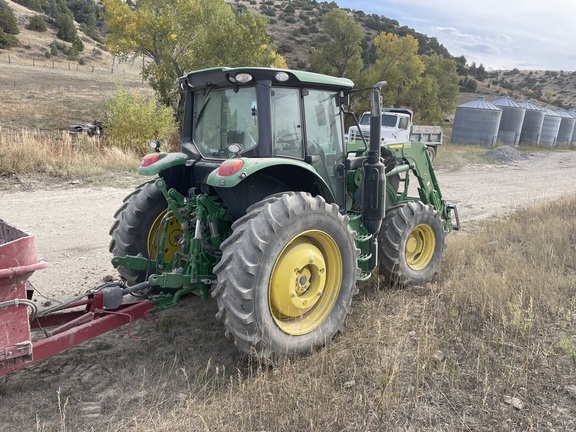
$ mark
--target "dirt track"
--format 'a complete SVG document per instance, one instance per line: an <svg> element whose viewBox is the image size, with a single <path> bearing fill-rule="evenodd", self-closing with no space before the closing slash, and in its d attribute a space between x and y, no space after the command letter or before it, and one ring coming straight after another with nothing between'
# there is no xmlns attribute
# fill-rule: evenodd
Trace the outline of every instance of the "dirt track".
<svg viewBox="0 0 576 432"><path fill-rule="evenodd" d="M72 430L85 430L86 424L101 425L113 418L115 402L130 393L136 402L147 395L145 375L156 368L165 373L176 355L185 357L187 364L201 368L210 360L231 370L238 366L241 356L224 336L223 326L214 319L215 305L211 302L205 305L198 299L190 299L176 309L169 322L143 323L134 326L133 332L144 337L140 340L128 339L125 328L118 330L17 373L0 382L0 431L36 430L37 413L40 424L48 430L57 429L61 420L58 407L57 395L59 390L70 399L67 406L68 416L74 418ZM33 275L31 281L46 298L65 298L97 285L105 275L117 276L109 261L108 232L114 213L131 189L99 188L72 186L68 188L0 191L0 218L37 235L38 254L49 263L49 268ZM472 228L480 220L544 201L576 193L576 152L556 152L533 156L525 160L506 165L471 165L458 170L438 169L437 174L445 199L458 205L464 230ZM181 312L190 306L194 314ZM165 344L162 350L156 350L159 343ZM38 296L40 304L48 300Z"/></svg>
<svg viewBox="0 0 576 432"><path fill-rule="evenodd" d="M40 189L32 191L0 191L0 218L35 234L39 253L50 265L49 269L36 273L31 280L46 295L59 297L80 292L97 284L106 275L116 275L110 263L108 249L109 237L108 232L113 220L114 213L132 189L98 188L72 186L68 188ZM576 152L556 152L532 156L528 159L510 164L489 164L465 166L458 170L437 168L437 175L444 198L458 206L464 230L476 221L489 217L503 214L518 208L576 193Z"/></svg>

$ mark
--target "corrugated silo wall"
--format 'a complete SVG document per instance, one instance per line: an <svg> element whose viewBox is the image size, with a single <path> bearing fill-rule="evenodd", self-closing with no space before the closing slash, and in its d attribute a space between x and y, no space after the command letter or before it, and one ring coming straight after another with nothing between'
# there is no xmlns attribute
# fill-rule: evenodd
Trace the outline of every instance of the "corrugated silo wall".
<svg viewBox="0 0 576 432"><path fill-rule="evenodd" d="M539 110L528 109L525 114L524 121L522 127L520 139L520 144L538 144L540 140L545 113Z"/></svg>
<svg viewBox="0 0 576 432"><path fill-rule="evenodd" d="M572 117L562 117L558 133L557 144L564 144L572 142L572 137L574 130L576 119Z"/></svg>
<svg viewBox="0 0 576 432"><path fill-rule="evenodd" d="M497 137L498 142L505 145L516 146L519 144L522 127L526 111L524 108L520 108L503 106L499 106L502 110L502 114Z"/></svg>
<svg viewBox="0 0 576 432"><path fill-rule="evenodd" d="M498 130L502 114L502 111L462 107L458 107L455 114L454 123L452 134L452 144L473 144L491 147L495 145L497 140Z"/></svg>
<svg viewBox="0 0 576 432"><path fill-rule="evenodd" d="M550 115L546 114L544 118L540 140L539 144L551 147L555 146L557 141L558 133L560 127L561 117L559 116Z"/></svg>

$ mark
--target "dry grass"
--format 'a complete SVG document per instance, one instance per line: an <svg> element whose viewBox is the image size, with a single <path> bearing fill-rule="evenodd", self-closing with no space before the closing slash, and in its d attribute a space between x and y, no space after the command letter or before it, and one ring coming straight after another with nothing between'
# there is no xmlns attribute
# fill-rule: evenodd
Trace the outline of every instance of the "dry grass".
<svg viewBox="0 0 576 432"><path fill-rule="evenodd" d="M118 178L124 178L132 181L139 163L139 156L134 153L127 152L114 147L104 146L98 138L85 136L74 140L67 132L51 133L24 130L19 132L5 131L0 131L0 177L20 177L24 178L34 176L67 180L88 181L94 183L117 184Z"/></svg>
<svg viewBox="0 0 576 432"><path fill-rule="evenodd" d="M8 64L0 59L0 97L4 103L0 105L0 125L3 129L19 130L23 129L34 130L38 129L51 131L66 130L70 124L80 124L105 117L104 101L113 97L117 86L121 86L131 91L138 90L146 96L152 95L152 90L142 82L135 67L129 64L122 64L122 68L113 74L102 72L71 71L60 68L54 69L14 63Z"/></svg>
<svg viewBox="0 0 576 432"><path fill-rule="evenodd" d="M576 340L574 334L576 307L576 267L574 260L576 249L576 198L516 213L504 221L491 222L472 234L459 233L449 237L446 255L439 277L432 283L403 290L386 288L376 279L363 286L345 330L331 345L310 356L265 368L240 360L236 370L225 370L221 365L208 363L205 368L189 368L185 361L178 360L157 375L142 378L147 391L140 404L120 405L111 410L107 431L204 431L276 431L477 430L573 430L576 425Z"/></svg>
<svg viewBox="0 0 576 432"><path fill-rule="evenodd" d="M490 149L480 145L455 145L444 142L438 149L437 155L434 161L434 166L444 168L448 167L455 168L469 164L480 164L495 163L493 161L483 155L490 150Z"/></svg>

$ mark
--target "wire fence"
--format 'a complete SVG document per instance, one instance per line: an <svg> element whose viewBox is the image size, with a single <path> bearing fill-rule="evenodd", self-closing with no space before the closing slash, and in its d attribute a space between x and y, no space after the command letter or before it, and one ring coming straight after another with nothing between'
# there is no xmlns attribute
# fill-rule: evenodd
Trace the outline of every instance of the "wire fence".
<svg viewBox="0 0 576 432"><path fill-rule="evenodd" d="M0 72L2 72L0 82L0 90L37 91L50 91L69 92L88 91L105 92L114 91L117 84L127 87L136 88L149 88L142 77L141 68L136 61L128 62L113 58L109 62L108 68L102 61L97 64L82 64L71 60L23 57L13 53L0 53Z"/></svg>
<svg viewBox="0 0 576 432"><path fill-rule="evenodd" d="M137 65L137 60L131 61L122 61L115 57L111 58L109 67L105 67L101 64L97 65L91 64L81 64L81 62L71 60L40 57L36 58L25 58L13 53L0 53L0 64L38 67L57 70L64 70L100 74L124 74L129 73L132 75L140 75L144 62L140 65Z"/></svg>

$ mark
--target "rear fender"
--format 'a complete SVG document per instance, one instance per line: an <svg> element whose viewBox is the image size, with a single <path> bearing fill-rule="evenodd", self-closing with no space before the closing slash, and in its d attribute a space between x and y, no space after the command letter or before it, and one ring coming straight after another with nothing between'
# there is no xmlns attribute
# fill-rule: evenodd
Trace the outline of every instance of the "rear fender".
<svg viewBox="0 0 576 432"><path fill-rule="evenodd" d="M154 153L147 155L143 158L142 165L138 169L138 174L146 176L151 176L156 175L161 172L175 166L185 165L190 158L186 154L178 152L174 153L169 153L162 152L158 153ZM146 164L147 158L154 157L159 156L158 160L150 164Z"/></svg>
<svg viewBox="0 0 576 432"><path fill-rule="evenodd" d="M218 169L212 171L206 179L206 183L214 188L224 202L235 219L244 215L248 207L271 195L292 191L308 192L313 195L322 195L328 203L335 202L333 193L321 176L306 162L280 158L267 158L247 159L230 159L228 163L232 165L241 161L243 165L233 174L226 175L226 164L222 170Z"/></svg>
<svg viewBox="0 0 576 432"><path fill-rule="evenodd" d="M259 172L273 170L275 167L292 169L296 172L302 170L312 175L322 190L324 196L332 197L332 193L324 180L311 165L302 161L280 158L241 158L237 159L230 159L224 162L225 164L234 161L242 161L242 166L235 172L229 175L221 168L216 169L209 174L207 180L208 185L218 188L232 188L251 176Z"/></svg>

